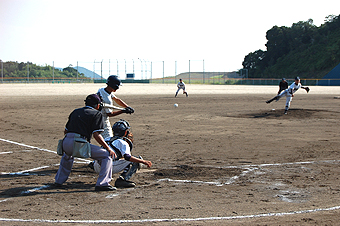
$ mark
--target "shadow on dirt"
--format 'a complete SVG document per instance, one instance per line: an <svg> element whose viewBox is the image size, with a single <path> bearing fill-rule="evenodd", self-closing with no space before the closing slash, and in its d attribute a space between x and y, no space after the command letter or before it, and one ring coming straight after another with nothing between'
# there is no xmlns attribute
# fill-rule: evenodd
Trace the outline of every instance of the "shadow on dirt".
<svg viewBox="0 0 340 226"><path fill-rule="evenodd" d="M340 112L330 111L325 110L305 109L297 109L291 108L293 109L289 109L288 114L284 114L284 109L264 111L251 112L251 113L235 115L230 115L227 117L246 118L257 118L276 119L306 119L311 118L316 119L314 118L321 119L335 119L339 118L340 114Z"/></svg>

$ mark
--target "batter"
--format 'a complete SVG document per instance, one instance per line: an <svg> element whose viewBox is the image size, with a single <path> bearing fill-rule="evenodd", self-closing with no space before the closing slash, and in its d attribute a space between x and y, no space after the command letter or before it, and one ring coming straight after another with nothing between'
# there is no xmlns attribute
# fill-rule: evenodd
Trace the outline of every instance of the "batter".
<svg viewBox="0 0 340 226"><path fill-rule="evenodd" d="M111 127L109 118L115 116L119 115L123 113L131 114L134 113L134 109L130 107L122 100L114 95L114 93L118 90L121 83L117 76L112 75L110 76L109 76L106 83L107 87L99 89L97 94L101 97L103 103L111 105L113 105L114 102L120 106L126 108L123 110L113 111L113 109L105 108L102 109L102 113L104 118L104 130L102 134L102 135L104 139L113 136L112 128Z"/></svg>

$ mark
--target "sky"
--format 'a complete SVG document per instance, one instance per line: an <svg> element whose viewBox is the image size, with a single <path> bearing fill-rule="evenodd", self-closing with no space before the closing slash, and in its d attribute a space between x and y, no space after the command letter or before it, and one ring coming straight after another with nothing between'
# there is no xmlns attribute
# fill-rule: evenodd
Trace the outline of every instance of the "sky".
<svg viewBox="0 0 340 226"><path fill-rule="evenodd" d="M246 55L259 49L266 50L266 32L274 26L285 26L289 27L294 23L313 19L315 26L323 25L326 15L340 15L340 0L313 1L309 0L288 0L284 1L268 0L246 0L240 1L228 0L83 0L0 0L0 60L5 61L30 62L40 65L49 65L63 68L72 65L83 66L106 77L110 74L122 74L135 72L136 77L152 77L170 76L187 71L200 71L227 72L239 70Z"/></svg>

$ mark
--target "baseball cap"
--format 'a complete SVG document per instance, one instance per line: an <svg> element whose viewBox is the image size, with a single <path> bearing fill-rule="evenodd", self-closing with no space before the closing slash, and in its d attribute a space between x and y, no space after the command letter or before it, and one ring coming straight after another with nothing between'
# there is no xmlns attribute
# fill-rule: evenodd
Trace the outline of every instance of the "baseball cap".
<svg viewBox="0 0 340 226"><path fill-rule="evenodd" d="M100 97L96 94L91 94L87 96L85 102L86 105L91 106L96 106L101 103L101 101Z"/></svg>
<svg viewBox="0 0 340 226"><path fill-rule="evenodd" d="M299 80L301 79L297 76L296 78L295 76L295 80Z"/></svg>

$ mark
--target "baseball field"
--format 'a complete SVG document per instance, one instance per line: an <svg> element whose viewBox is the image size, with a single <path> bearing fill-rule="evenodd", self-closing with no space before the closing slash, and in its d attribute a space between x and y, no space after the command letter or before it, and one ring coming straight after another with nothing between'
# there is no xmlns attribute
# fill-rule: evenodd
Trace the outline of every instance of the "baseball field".
<svg viewBox="0 0 340 226"><path fill-rule="evenodd" d="M93 224L144 225L338 225L340 218L340 139L340 87L312 87L308 94L302 89L295 94L288 115L283 115L285 99L269 104L264 102L277 94L278 87L272 86L187 85L188 97L180 93L175 99L176 85L124 84L115 94L136 110L132 115L125 114L111 119L112 123L122 118L131 124L134 137L134 148L131 152L153 162L151 169L143 168L130 179L137 183L136 188L122 189L112 192L95 192L96 173L87 166L91 159L76 159L69 180L60 188L51 187L61 158L56 153L57 141L61 139L68 116L75 108L84 107L84 98L106 84L0 84L0 184L0 225L89 225Z"/></svg>

